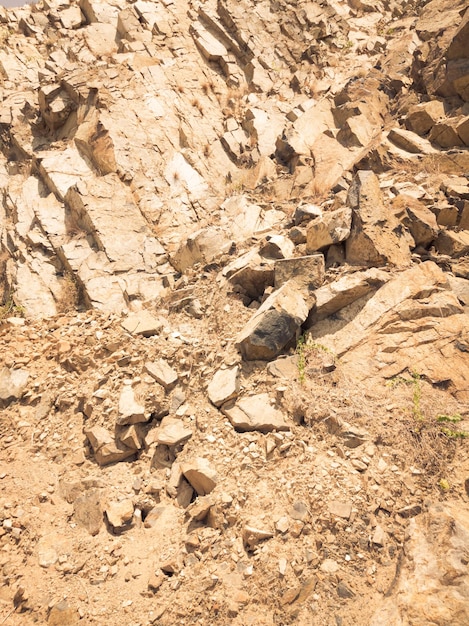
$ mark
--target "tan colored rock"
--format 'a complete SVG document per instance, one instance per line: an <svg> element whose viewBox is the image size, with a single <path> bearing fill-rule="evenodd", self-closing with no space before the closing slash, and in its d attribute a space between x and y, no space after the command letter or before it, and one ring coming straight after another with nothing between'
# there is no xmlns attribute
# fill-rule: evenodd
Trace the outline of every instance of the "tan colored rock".
<svg viewBox="0 0 469 626"><path fill-rule="evenodd" d="M262 541L268 540L274 536L274 532L262 524L256 524L256 522L245 525L243 529L242 536L245 547L251 550Z"/></svg>
<svg viewBox="0 0 469 626"><path fill-rule="evenodd" d="M460 138L465 146L469 146L469 115L460 120L457 125L456 130Z"/></svg>
<svg viewBox="0 0 469 626"><path fill-rule="evenodd" d="M427 246L437 237L439 230L437 220L434 213L422 203L412 197L402 194L393 199L392 205L396 215L403 225L408 229L414 240L416 246L420 245Z"/></svg>
<svg viewBox="0 0 469 626"><path fill-rule="evenodd" d="M334 500L328 503L328 509L330 514L336 517L340 517L345 519L349 519L352 511L352 502L343 502Z"/></svg>
<svg viewBox="0 0 469 626"><path fill-rule="evenodd" d="M336 210L328 213L324 213L322 217L314 220L308 225L306 246L307 252L312 253L323 249L333 244L346 240L350 234L350 230L352 221L352 211L347 207L345 208Z"/></svg>
<svg viewBox="0 0 469 626"><path fill-rule="evenodd" d="M74 518L79 525L83 527L93 536L98 534L103 524L103 489L88 489L74 500Z"/></svg>
<svg viewBox="0 0 469 626"><path fill-rule="evenodd" d="M447 230L442 230L435 242L435 247L441 254L445 254L455 258L458 258L467 255L469 252L469 231L465 230L458 232Z"/></svg>
<svg viewBox="0 0 469 626"><path fill-rule="evenodd" d="M178 373L163 359L158 359L157 361L151 362L146 362L143 369L167 390L171 389L178 382Z"/></svg>
<svg viewBox="0 0 469 626"><path fill-rule="evenodd" d="M436 152L429 141L420 137L416 133L398 128L393 128L388 134L388 139L398 147L407 152L415 154L432 154Z"/></svg>
<svg viewBox="0 0 469 626"><path fill-rule="evenodd" d="M451 119L438 122L433 126L429 136L429 140L443 148L450 148L463 146L464 143L457 131L458 121Z"/></svg>
<svg viewBox="0 0 469 626"><path fill-rule="evenodd" d="M376 610L370 621L370 626L384 626L404 621L411 626L422 624L450 624L454 626L465 626L469 620L469 608L465 596L469 583L464 554L469 530L469 520L466 509L451 501L442 505L434 505L426 512L410 521L408 531L407 549L403 560L398 582ZM438 533L431 532L439 528Z"/></svg>
<svg viewBox="0 0 469 626"><path fill-rule="evenodd" d="M135 454L135 450L130 449L119 443L115 442L111 434L104 428L100 426L94 426L85 430L84 433L90 442L98 464L103 466L124 460Z"/></svg>
<svg viewBox="0 0 469 626"><path fill-rule="evenodd" d="M208 386L207 391L209 399L215 406L219 407L229 400L237 396L239 388L239 382L238 378L239 370L239 366L234 366L227 368L221 369L216 372Z"/></svg>
<svg viewBox="0 0 469 626"><path fill-rule="evenodd" d="M305 321L315 297L305 289L301 289L293 281L289 281L267 298L236 338L236 346L246 360L269 360L277 356L284 347L294 338L301 325Z"/></svg>
<svg viewBox="0 0 469 626"><path fill-rule="evenodd" d="M134 505L130 499L119 501L115 501L108 504L105 509L106 516L109 523L113 528L115 530L120 531L129 527L132 522L134 513Z"/></svg>
<svg viewBox="0 0 469 626"><path fill-rule="evenodd" d="M209 263L230 249L231 243L224 235L222 231L215 227L209 227L193 233L171 258L171 263L178 271L183 272L197 263Z"/></svg>
<svg viewBox="0 0 469 626"><path fill-rule="evenodd" d="M77 609L68 604L67 600L62 600L62 601L54 605L50 610L47 620L48 626L75 626L79 624L80 620L80 615Z"/></svg>
<svg viewBox="0 0 469 626"><path fill-rule="evenodd" d="M378 289L390 278L386 272L372 268L372 269L347 275L320 288L315 291L316 303L308 318L308 326L333 314L374 290Z"/></svg>
<svg viewBox="0 0 469 626"><path fill-rule="evenodd" d="M208 494L216 487L218 480L217 474L213 466L207 459L200 457L196 457L195 459L184 462L181 466L182 473L197 493L198 495L202 496Z"/></svg>
<svg viewBox="0 0 469 626"><path fill-rule="evenodd" d="M324 256L319 254L286 259L280 259L275 262L274 271L274 286L277 290L284 284L290 280L294 281L300 285L311 290L316 289L321 286L324 281L325 273L325 267Z"/></svg>
<svg viewBox="0 0 469 626"><path fill-rule="evenodd" d="M185 442L191 438L193 434L192 430L184 426L184 424L181 419L166 416L162 420L157 432L157 443L171 446L175 446Z"/></svg>
<svg viewBox="0 0 469 626"><path fill-rule="evenodd" d="M275 430L282 431L289 430L290 427L283 413L274 406L271 402L267 393L244 397L235 402L226 403L222 408L222 412L227 416L235 429L241 432L251 431L268 432Z"/></svg>
<svg viewBox="0 0 469 626"><path fill-rule="evenodd" d="M385 208L382 195L377 177L373 172L361 170L356 175L349 191L348 201L353 210L353 217L351 233L346 242L346 259L348 263L360 265L379 266L389 264L400 267L409 265L410 259L410 247L412 241L405 233L397 218Z"/></svg>
<svg viewBox="0 0 469 626"><path fill-rule="evenodd" d="M431 100L431 101L419 104L410 109L406 117L406 125L408 129L421 136L427 134L440 119L445 117L444 102L437 100Z"/></svg>
<svg viewBox="0 0 469 626"><path fill-rule="evenodd" d="M22 369L11 369L4 366L0 371L0 408L4 408L13 402L21 398L26 389L29 378L29 372Z"/></svg>
<svg viewBox="0 0 469 626"><path fill-rule="evenodd" d="M150 337L159 333L163 327L165 322L162 318L155 316L145 309L136 313L132 313L125 318L121 325L128 332L133 335L141 335L145 337Z"/></svg>
<svg viewBox="0 0 469 626"><path fill-rule="evenodd" d="M137 401L134 390L131 385L123 385L119 399L118 412L118 416L115 423L120 426L131 424L134 424L147 421L147 417L145 414L145 406Z"/></svg>

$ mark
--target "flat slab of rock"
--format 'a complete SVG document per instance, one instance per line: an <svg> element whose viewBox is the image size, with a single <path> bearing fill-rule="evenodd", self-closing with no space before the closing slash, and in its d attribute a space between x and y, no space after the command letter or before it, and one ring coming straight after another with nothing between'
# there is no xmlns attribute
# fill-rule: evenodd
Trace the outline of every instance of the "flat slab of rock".
<svg viewBox="0 0 469 626"><path fill-rule="evenodd" d="M5 367L0 370L0 408L5 408L12 402L21 398L25 390L29 378L29 374L26 370L18 369L10 369Z"/></svg>
<svg viewBox="0 0 469 626"><path fill-rule="evenodd" d="M349 207L346 207L324 214L319 218L314 220L308 225L306 246L307 252L315 252L324 249L330 245L338 243L347 239L350 233L352 218L352 213Z"/></svg>
<svg viewBox="0 0 469 626"><path fill-rule="evenodd" d="M138 423L147 421L145 414L145 407L136 400L133 388L129 385L125 385L122 389L119 400L118 415L116 422L119 426Z"/></svg>
<svg viewBox="0 0 469 626"><path fill-rule="evenodd" d="M145 337L149 337L158 334L164 325L164 320L151 314L148 310L143 310L136 313L130 314L121 324L126 331L133 335L141 335Z"/></svg>
<svg viewBox="0 0 469 626"><path fill-rule="evenodd" d="M295 280L299 284L307 288L313 289L317 289L323 284L325 275L325 263L323 254L315 254L306 256L276 260L274 268L274 285L276 290L291 279Z"/></svg>
<svg viewBox="0 0 469 626"><path fill-rule="evenodd" d="M170 446L174 446L183 443L192 437L193 433L191 429L185 427L181 419L166 416L163 419L159 428L158 429L156 437L158 443Z"/></svg>
<svg viewBox="0 0 469 626"><path fill-rule="evenodd" d="M222 412L226 415L235 429L242 432L250 431L269 432L276 430L283 431L289 430L290 428L282 412L275 408L271 403L268 394L260 394L252 396L244 397L235 403L233 402L225 404L222 408Z"/></svg>
<svg viewBox="0 0 469 626"><path fill-rule="evenodd" d="M239 334L236 340L236 346L246 360L270 360L276 357L287 344L294 338L301 325L306 319L315 299L313 293L301 288L293 281L289 281L268 297Z"/></svg>
<svg viewBox="0 0 469 626"><path fill-rule="evenodd" d="M144 367L145 371L166 389L172 388L178 380L178 374L164 359L160 359L153 362L147 362Z"/></svg>
<svg viewBox="0 0 469 626"><path fill-rule="evenodd" d="M192 460L181 463L181 470L187 480L200 497L213 491L218 481L216 470L206 458L198 457Z"/></svg>
<svg viewBox="0 0 469 626"><path fill-rule="evenodd" d="M390 141L403 150L410 153L433 154L437 152L430 142L411 131L395 128L389 132L388 137Z"/></svg>
<svg viewBox="0 0 469 626"><path fill-rule="evenodd" d="M239 388L239 383L238 379L239 367L235 366L230 368L221 369L216 372L208 386L207 392L210 400L214 405L218 407L237 396Z"/></svg>

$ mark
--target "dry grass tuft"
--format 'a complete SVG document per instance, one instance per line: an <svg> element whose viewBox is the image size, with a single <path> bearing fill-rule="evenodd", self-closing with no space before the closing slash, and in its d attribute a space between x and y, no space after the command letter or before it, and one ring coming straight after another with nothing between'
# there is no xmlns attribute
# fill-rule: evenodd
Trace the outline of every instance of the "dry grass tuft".
<svg viewBox="0 0 469 626"><path fill-rule="evenodd" d="M56 302L57 312L63 314L75 311L79 303L79 290L76 281L76 279L72 273L66 272L63 277L60 294Z"/></svg>

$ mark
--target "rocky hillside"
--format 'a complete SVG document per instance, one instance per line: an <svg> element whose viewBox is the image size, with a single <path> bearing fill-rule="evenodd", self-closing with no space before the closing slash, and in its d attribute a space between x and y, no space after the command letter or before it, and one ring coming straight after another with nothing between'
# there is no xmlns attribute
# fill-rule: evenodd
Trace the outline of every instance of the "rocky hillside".
<svg viewBox="0 0 469 626"><path fill-rule="evenodd" d="M269 0L148 1L43 0L32 6L0 11L0 402L0 539L0 624L168 626L173 624L367 626L464 626L469 623L467 557L469 530L469 358L469 1Z"/></svg>

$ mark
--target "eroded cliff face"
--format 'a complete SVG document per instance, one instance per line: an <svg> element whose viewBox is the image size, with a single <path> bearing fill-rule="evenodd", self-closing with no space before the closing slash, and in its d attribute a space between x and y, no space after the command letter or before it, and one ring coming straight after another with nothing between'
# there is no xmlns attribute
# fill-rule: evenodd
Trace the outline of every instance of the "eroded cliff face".
<svg viewBox="0 0 469 626"><path fill-rule="evenodd" d="M11 10L0 9L0 343L3 356L0 383L5 496L1 505L5 615L15 625L38 619L53 624L220 624L467 625L466 537L469 465L465 446L469 396L469 179L469 1L463 0L421 2L209 0L205 2L56 0Z"/></svg>

